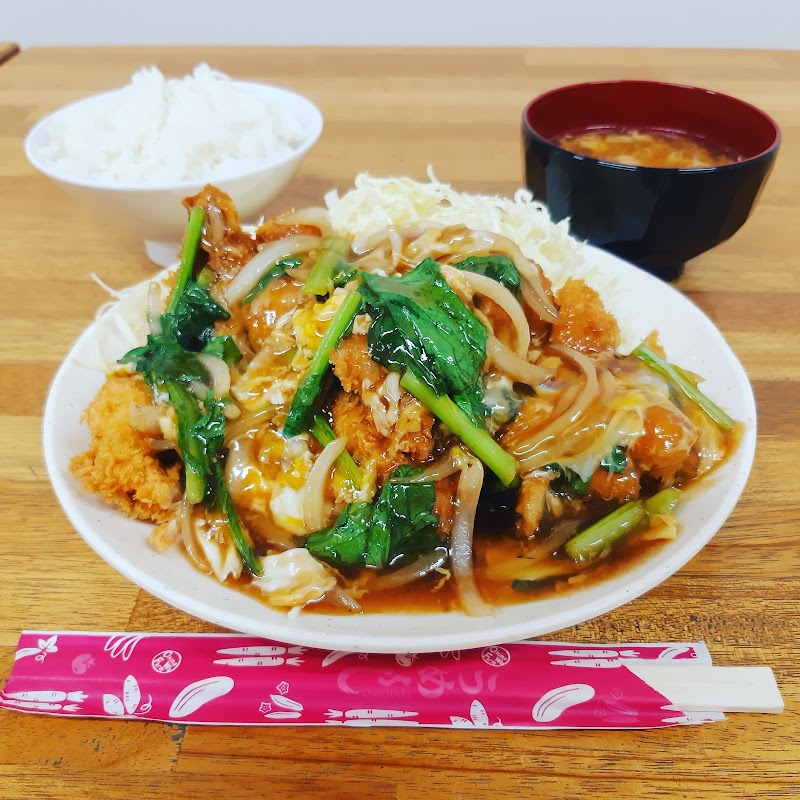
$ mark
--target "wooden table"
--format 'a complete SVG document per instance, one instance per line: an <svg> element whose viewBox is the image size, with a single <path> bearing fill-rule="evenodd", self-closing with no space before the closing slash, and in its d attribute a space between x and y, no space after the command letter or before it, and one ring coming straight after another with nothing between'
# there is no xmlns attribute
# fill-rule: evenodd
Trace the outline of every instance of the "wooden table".
<svg viewBox="0 0 800 800"><path fill-rule="evenodd" d="M118 288L152 274L138 240L94 218L26 164L21 145L26 131L42 114L81 96L123 84L140 65L155 63L172 74L183 74L202 59L233 75L280 83L311 96L325 114L325 134L280 202L281 207L317 202L332 185L345 190L357 171L423 177L427 163L461 189L510 194L521 182L519 113L528 98L553 86L587 79L650 78L701 85L738 95L772 113L784 130L778 165L752 218L733 239L692 262L677 286L706 311L725 334L751 376L759 407L759 441L753 474L741 502L713 542L676 575L649 594L614 612L557 634L560 639L589 642L706 640L717 664L773 666L788 708L781 716L733 715L725 723L648 732L567 732L529 733L392 729L245 729L52 718L0 712L0 797L7 798L232 797L242 795L295 798L527 797L550 798L796 798L800 796L798 602L800 583L798 468L800 461L800 265L798 227L800 216L800 53L660 50L385 49L77 48L25 50L0 68L0 154L4 333L0 341L0 544L0 678L7 676L20 629L206 631L210 626L166 606L121 577L95 555L69 525L52 492L41 454L41 414L51 377L73 341L106 297L88 276L93 271Z"/></svg>

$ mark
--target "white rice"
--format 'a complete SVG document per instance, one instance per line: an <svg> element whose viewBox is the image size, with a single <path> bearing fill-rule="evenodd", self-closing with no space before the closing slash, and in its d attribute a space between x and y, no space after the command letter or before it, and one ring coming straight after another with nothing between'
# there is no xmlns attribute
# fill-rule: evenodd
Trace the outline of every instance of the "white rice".
<svg viewBox="0 0 800 800"><path fill-rule="evenodd" d="M76 179L99 180L128 185L141 185L201 180L212 182L236 175L288 155L300 146L307 136L302 124L292 112L268 102L254 90L235 83L226 75L201 63L191 74L179 79L168 79L155 67L145 68L133 75L131 84L107 97L103 103L82 104L54 118L49 129L50 144L41 150L41 156L55 170Z"/></svg>

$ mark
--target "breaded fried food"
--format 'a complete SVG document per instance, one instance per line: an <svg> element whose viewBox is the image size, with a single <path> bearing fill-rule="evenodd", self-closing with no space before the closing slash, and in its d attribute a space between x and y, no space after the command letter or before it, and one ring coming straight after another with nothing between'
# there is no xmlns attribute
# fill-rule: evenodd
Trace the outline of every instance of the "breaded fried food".
<svg viewBox="0 0 800 800"><path fill-rule="evenodd" d="M566 281L556 294L556 300L563 324L553 325L550 339L551 343L565 345L585 353L597 352L607 349L616 349L620 341L620 331L617 321L606 309L598 292L581 281L571 278Z"/></svg>
<svg viewBox="0 0 800 800"><path fill-rule="evenodd" d="M232 278L257 252L256 240L242 229L238 212L229 196L214 186L208 184L196 195L183 199L183 205L189 211L196 206L204 210L205 222L201 239L201 246L208 254L208 265L219 277Z"/></svg>
<svg viewBox="0 0 800 800"><path fill-rule="evenodd" d="M145 405L152 403L152 392L139 374L119 374L109 376L82 416L91 431L91 445L87 451L75 456L70 463L71 472L87 491L99 494L112 504L116 505L132 518L164 523L171 518L170 507L180 496L180 463L165 468L151 452L152 437L132 427L130 420L131 407L138 404Z"/></svg>
<svg viewBox="0 0 800 800"><path fill-rule="evenodd" d="M348 448L359 463L363 464L375 462L377 476L380 483L397 465L425 461L430 457L433 445L432 427L433 417L422 404L410 395L406 393L400 401L399 416L391 437L385 437L376 429L370 410L357 395L343 392L337 397L332 410L333 428L337 436L345 436L348 441Z"/></svg>
<svg viewBox="0 0 800 800"><path fill-rule="evenodd" d="M339 345L331 354L330 359L334 374L341 382L343 389L347 392L361 394L366 390L373 389L387 376L388 371L369 356L366 334L354 334L343 339Z"/></svg>

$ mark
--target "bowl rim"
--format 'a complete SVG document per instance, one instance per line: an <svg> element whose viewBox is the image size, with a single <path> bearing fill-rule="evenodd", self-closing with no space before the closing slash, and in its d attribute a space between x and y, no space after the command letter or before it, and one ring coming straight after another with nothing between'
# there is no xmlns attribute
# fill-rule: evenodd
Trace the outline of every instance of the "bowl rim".
<svg viewBox="0 0 800 800"><path fill-rule="evenodd" d="M308 133L301 145L281 157L264 161L257 166L215 176L213 175L175 182L141 183L113 183L67 175L41 159L34 149L33 142L58 116L66 114L80 106L98 104L110 96L117 95L126 90L126 86L87 96L55 109L36 122L27 133L24 142L24 152L30 164L37 170L51 179L74 186L110 192L189 192L208 183L228 183L250 177L263 170L285 166L305 156L319 139L323 131L324 119L319 107L308 97L285 87L262 82L231 79L232 83L239 87L250 87L274 96L292 100L306 106L311 123Z"/></svg>
<svg viewBox="0 0 800 800"><path fill-rule="evenodd" d="M661 173L709 173L739 168L744 165L748 165L776 154L782 140L782 132L776 120L769 114L751 103L729 94L699 86L666 81L624 78L599 81L588 81L562 85L541 93L529 101L523 108L522 119L524 132L533 136L543 143L554 149L571 156L578 160L583 160L604 166L628 171L649 170ZM766 148L751 156L735 162L709 167L660 167L625 164L576 153L561 146L545 137L530 123L529 114L536 104L547 98L560 93L584 87L619 86L624 85L655 86L701 93L725 99L745 108L765 120L773 129L772 141Z"/></svg>

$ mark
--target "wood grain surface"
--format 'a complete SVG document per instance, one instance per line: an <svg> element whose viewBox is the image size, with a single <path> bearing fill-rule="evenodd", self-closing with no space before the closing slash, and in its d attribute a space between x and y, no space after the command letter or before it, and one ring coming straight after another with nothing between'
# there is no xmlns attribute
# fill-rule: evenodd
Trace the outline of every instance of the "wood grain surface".
<svg viewBox="0 0 800 800"><path fill-rule="evenodd" d="M556 634L559 639L594 642L706 640L717 665L771 665L787 705L783 715L732 715L723 723L650 732L575 732L519 733L497 730L195 728L182 725L51 718L0 711L0 798L268 797L275 798L509 798L800 798L799 682L800 504L797 474L800 461L800 191L800 52L638 50L161 48L35 49L21 52L0 67L0 203L4 331L0 341L0 547L0 680L7 678L20 629L205 631L211 627L166 606L124 579L90 550L67 521L50 487L41 450L41 415L51 378L71 344L106 298L90 278L92 271L117 288L152 274L139 240L93 216L30 167L21 149L25 132L46 113L81 96L125 84L136 67L153 63L173 74L183 74L201 60L238 77L279 83L311 96L326 116L323 137L273 211L315 202L331 187L346 189L357 171L424 177L426 164L461 189L510 194L522 181L519 117L526 100L551 87L586 79L649 78L700 85L737 95L772 113L783 129L783 144L775 170L752 218L734 238L691 263L677 286L707 312L723 332L750 374L760 411L755 469L741 501L717 537L680 572L647 595L610 614Z"/></svg>

